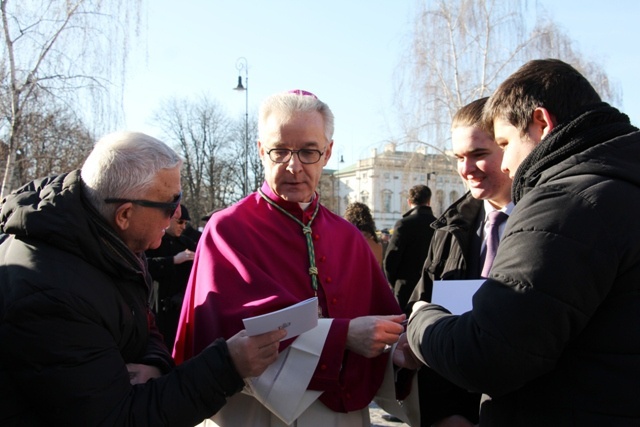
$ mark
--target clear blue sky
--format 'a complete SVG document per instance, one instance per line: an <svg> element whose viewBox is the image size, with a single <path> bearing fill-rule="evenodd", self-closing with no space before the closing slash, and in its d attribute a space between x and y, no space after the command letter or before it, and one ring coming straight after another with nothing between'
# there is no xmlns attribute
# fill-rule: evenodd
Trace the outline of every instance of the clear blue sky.
<svg viewBox="0 0 640 427"><path fill-rule="evenodd" d="M131 55L124 100L125 127L162 137L152 123L152 115L162 100L174 96L196 96L205 93L218 100L232 117L244 118L245 94L231 90L237 82L236 60L245 56L249 66L249 112L255 113L261 100L272 93L297 88L311 90L330 105L336 117L334 156L327 167L336 168L339 154L343 154L347 165L368 156L371 148L379 147L393 134L396 117L392 104L394 72L411 36L411 15L416 9L414 0L325 0L321 2L306 0L248 0L235 2L210 0L149 0L145 23L145 41ZM538 0L577 44L578 48L590 59L600 61L610 78L622 89L623 101L621 107L636 125L640 125L640 56L637 52L637 44L640 39L640 1L568 0L564 1Z"/></svg>

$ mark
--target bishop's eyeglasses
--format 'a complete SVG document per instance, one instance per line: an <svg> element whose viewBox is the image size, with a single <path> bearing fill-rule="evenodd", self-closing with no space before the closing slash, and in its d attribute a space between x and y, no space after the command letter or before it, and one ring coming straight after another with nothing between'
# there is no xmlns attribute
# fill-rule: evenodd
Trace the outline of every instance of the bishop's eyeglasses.
<svg viewBox="0 0 640 427"><path fill-rule="evenodd" d="M294 150L282 148L274 148L265 151L272 161L276 163L286 163L290 161L293 154L296 154L301 163L306 164L313 164L317 163L325 152L315 149L306 149Z"/></svg>

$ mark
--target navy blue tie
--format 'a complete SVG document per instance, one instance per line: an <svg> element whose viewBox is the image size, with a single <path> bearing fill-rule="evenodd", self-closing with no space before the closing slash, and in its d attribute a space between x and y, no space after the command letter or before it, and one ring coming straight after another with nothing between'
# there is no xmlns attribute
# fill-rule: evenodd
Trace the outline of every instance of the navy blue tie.
<svg viewBox="0 0 640 427"><path fill-rule="evenodd" d="M486 252L483 269L481 275L483 277L488 277L490 271L498 248L500 238L499 235L499 226L508 219L508 215L501 211L493 211L488 214L488 225L486 244Z"/></svg>

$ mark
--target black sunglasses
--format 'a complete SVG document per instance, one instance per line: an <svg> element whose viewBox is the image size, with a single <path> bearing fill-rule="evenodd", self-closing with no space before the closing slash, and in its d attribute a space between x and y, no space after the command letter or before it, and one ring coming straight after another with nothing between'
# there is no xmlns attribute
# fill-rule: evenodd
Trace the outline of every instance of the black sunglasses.
<svg viewBox="0 0 640 427"><path fill-rule="evenodd" d="M174 199L172 202L160 202L145 200L136 200L116 198L110 198L104 199L104 203L132 203L140 206L152 208L159 209L164 211L167 217L171 218L175 213L180 203L182 195L181 191Z"/></svg>

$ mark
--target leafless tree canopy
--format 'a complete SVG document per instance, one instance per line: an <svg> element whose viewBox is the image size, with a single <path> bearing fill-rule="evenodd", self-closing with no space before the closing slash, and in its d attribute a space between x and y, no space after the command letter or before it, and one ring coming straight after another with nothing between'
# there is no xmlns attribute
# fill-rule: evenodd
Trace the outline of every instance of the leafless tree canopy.
<svg viewBox="0 0 640 427"><path fill-rule="evenodd" d="M619 96L615 86L611 84L599 63L588 60L574 48L572 41L536 4L526 0L420 0L414 23L412 40L398 68L399 80L396 102L403 121L404 142L408 143L423 142L443 149L447 148L452 115L462 106L482 96L487 96L509 75L525 62L532 59L555 57L570 63L585 74L604 98L615 103Z"/></svg>
<svg viewBox="0 0 640 427"><path fill-rule="evenodd" d="M26 147L27 143L38 143L40 136L35 133L33 117L50 118L62 111L67 112L62 120L79 127L81 122L92 123L91 132L102 132L117 122L130 35L132 30L137 34L142 0L0 0L0 7L2 54L0 61L0 106L3 118L0 128L4 156L0 161L1 182L0 197L10 188L22 183L22 179L31 177L26 171L39 170L39 166L25 164L24 152L38 152L38 147ZM67 139L63 134L59 140Z"/></svg>
<svg viewBox="0 0 640 427"><path fill-rule="evenodd" d="M94 139L81 122L63 110L59 110L46 113L30 113L23 116L24 125L20 136L22 148L16 153L16 174L21 182L27 182L37 177L61 173L80 168L86 157L93 147Z"/></svg>
<svg viewBox="0 0 640 427"><path fill-rule="evenodd" d="M176 149L185 161L182 170L182 184L185 204L189 209L193 223L207 212L228 206L242 197L245 129L245 117L233 121L217 102L204 94L196 99L182 98L171 98L162 103L155 115L154 122L164 131L165 141ZM249 121L249 191L254 191L262 180L262 172L256 149L255 121Z"/></svg>

